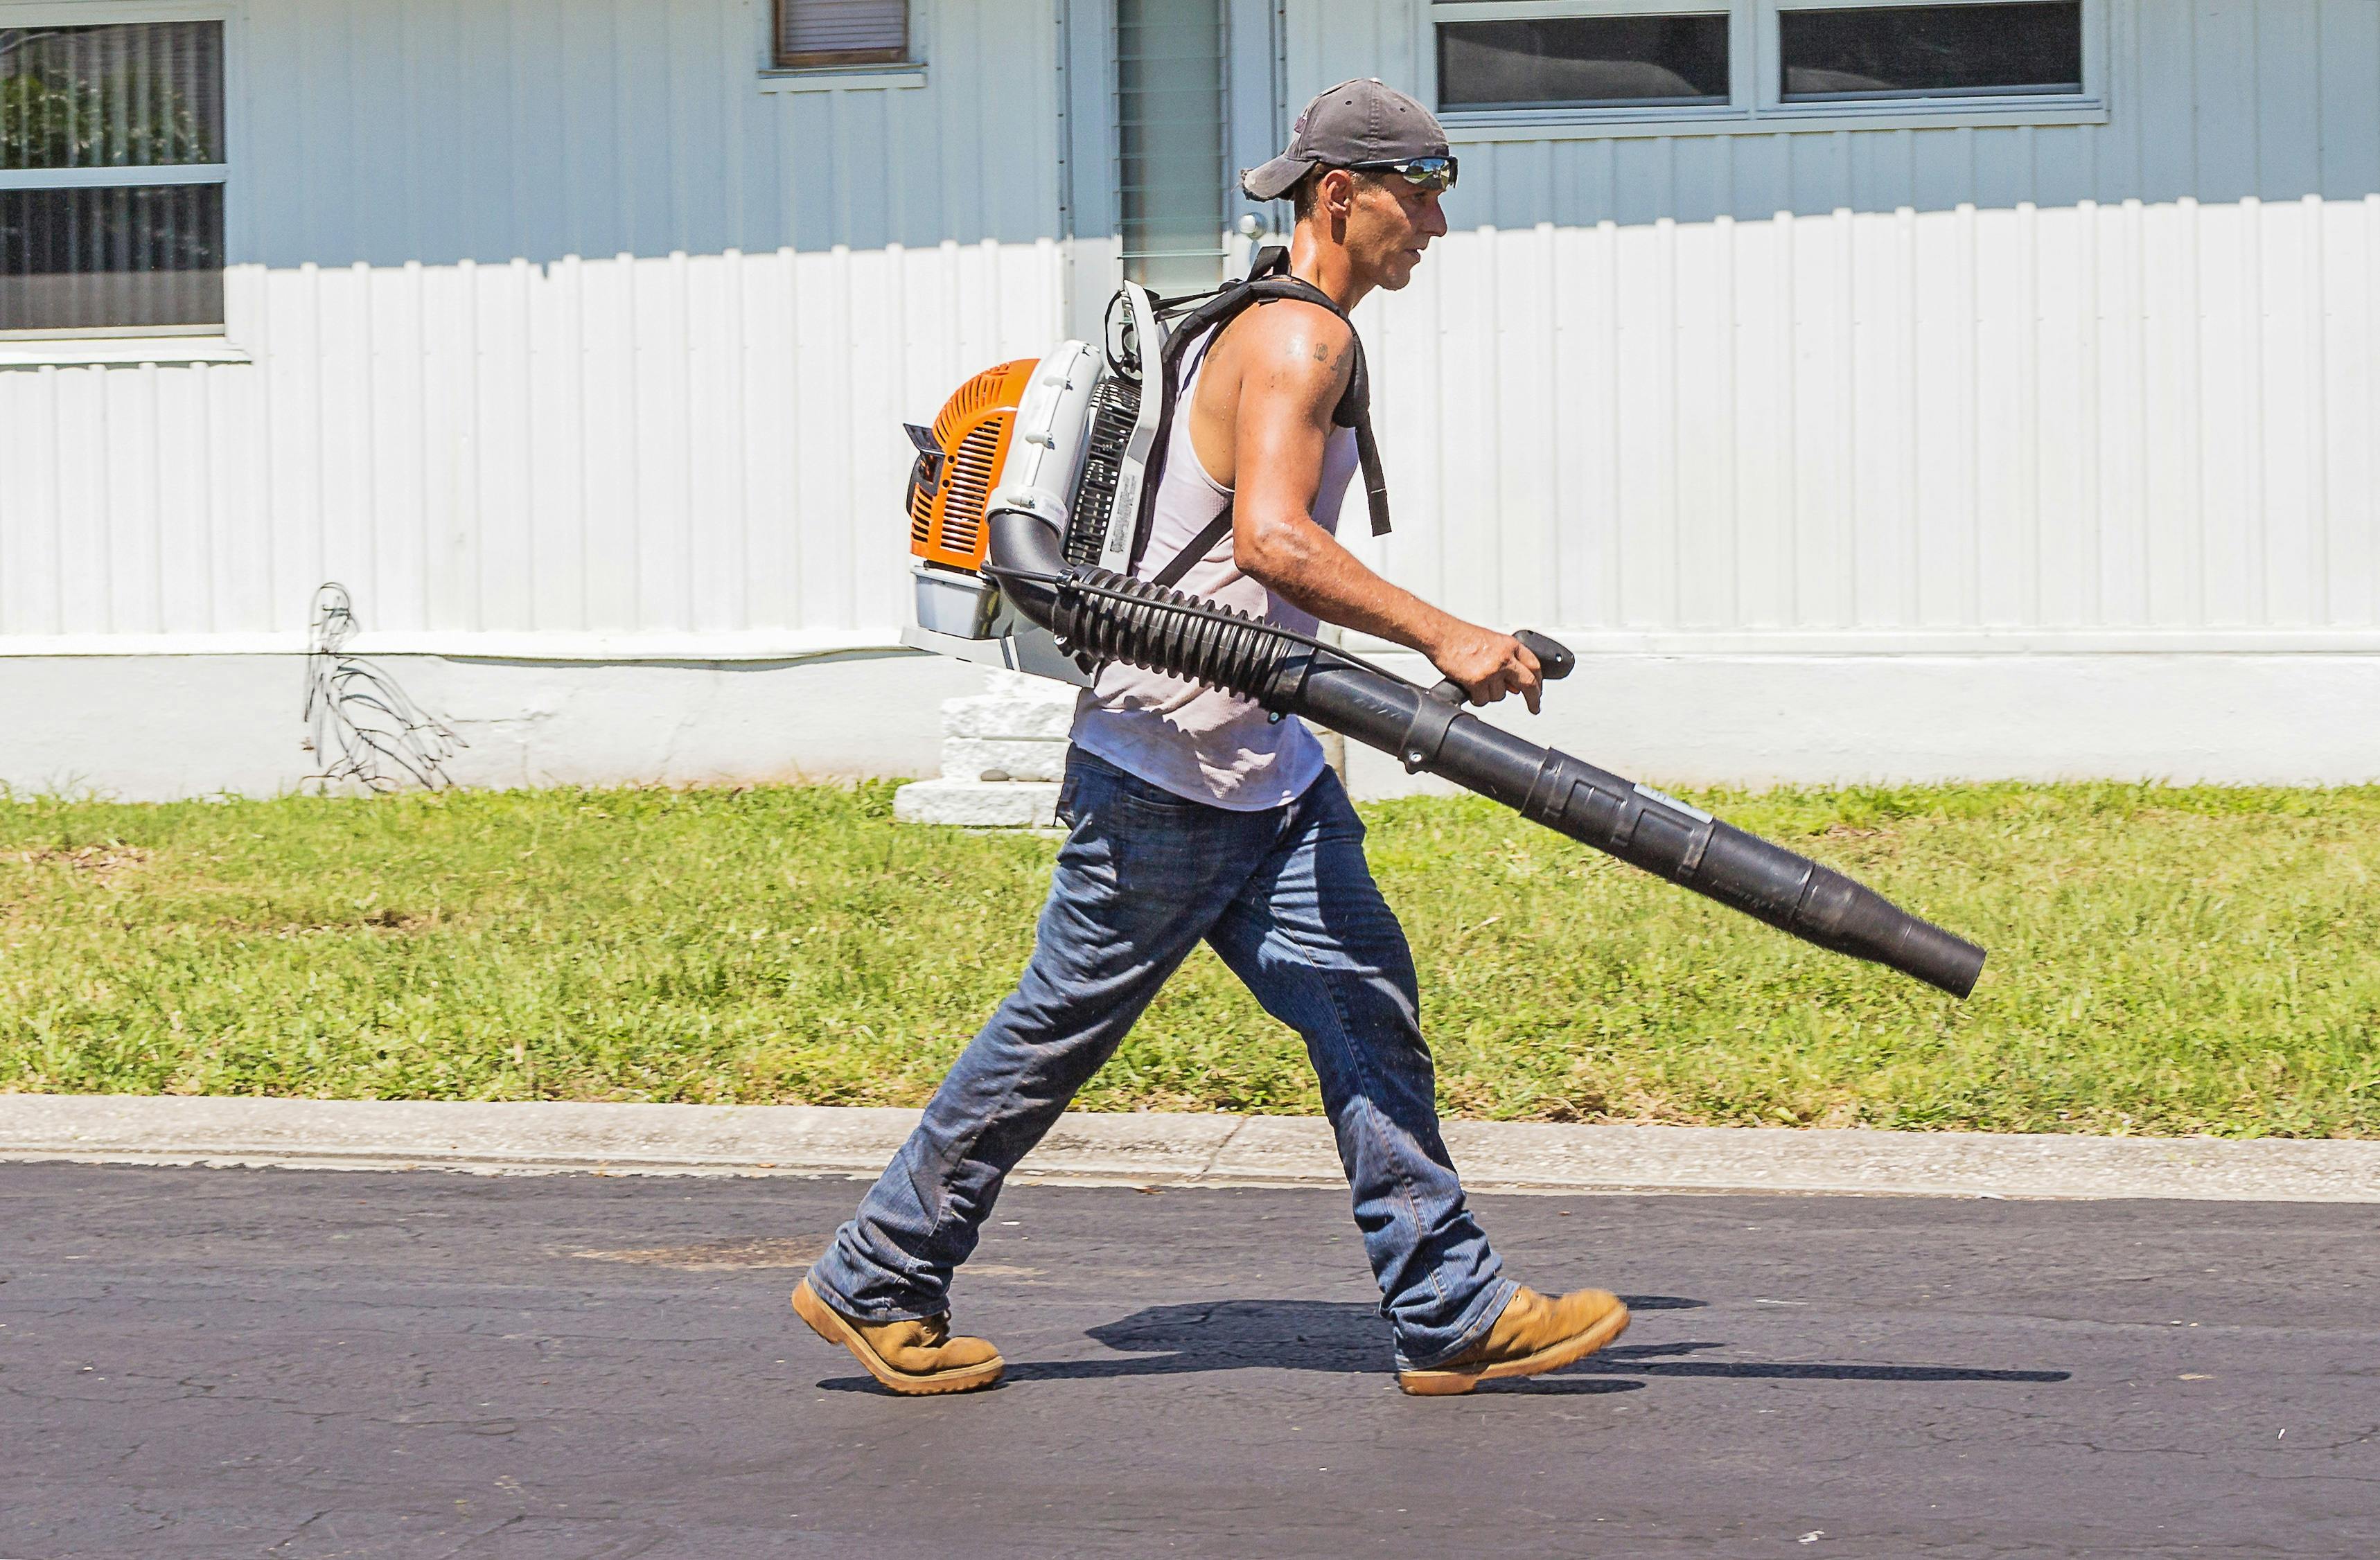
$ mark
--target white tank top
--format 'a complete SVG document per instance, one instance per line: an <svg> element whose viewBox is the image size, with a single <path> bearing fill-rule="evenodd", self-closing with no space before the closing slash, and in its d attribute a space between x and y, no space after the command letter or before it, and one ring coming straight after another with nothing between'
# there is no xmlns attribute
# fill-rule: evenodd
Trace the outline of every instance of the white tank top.
<svg viewBox="0 0 2380 1560"><path fill-rule="evenodd" d="M1079 698L1071 740L1111 764L1179 796L1230 810L1257 811L1293 802L1326 767L1320 744L1294 716L1275 720L1256 702L1171 676L1112 662ZM1177 402L1163 475L1155 494L1150 538L1135 577L1154 578L1219 514L1233 494L1207 474L1190 433L1197 381L1213 337L1196 345ZM1176 588L1310 635L1318 621L1238 569L1228 533L1180 579ZM1326 445L1321 481L1312 507L1312 519L1334 535L1343 497L1357 465L1353 429L1336 429Z"/></svg>

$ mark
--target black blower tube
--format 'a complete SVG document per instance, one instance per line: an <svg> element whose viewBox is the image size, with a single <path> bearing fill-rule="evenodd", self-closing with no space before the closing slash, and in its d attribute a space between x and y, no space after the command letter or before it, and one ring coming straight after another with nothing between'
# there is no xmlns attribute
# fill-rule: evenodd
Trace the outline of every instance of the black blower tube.
<svg viewBox="0 0 2380 1560"><path fill-rule="evenodd" d="M1825 949L1886 965L1963 999L1973 991L1986 950L1906 912L1841 874L1572 756L1524 741L1467 713L1452 683L1433 692L1235 611L1106 571L1066 564L1055 526L1026 513L1001 509L990 515L987 571L1016 611L1058 636L1062 648L1095 661L1119 660L1246 695L1276 714L1297 714L1512 808L1530 819ZM1569 666L1568 652L1532 635L1541 658L1557 676Z"/></svg>

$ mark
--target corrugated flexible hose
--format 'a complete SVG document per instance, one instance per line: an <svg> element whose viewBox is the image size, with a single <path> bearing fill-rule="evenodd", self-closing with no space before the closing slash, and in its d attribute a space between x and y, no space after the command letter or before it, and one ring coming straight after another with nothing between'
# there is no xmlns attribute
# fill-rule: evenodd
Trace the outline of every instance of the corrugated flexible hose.
<svg viewBox="0 0 2380 1560"><path fill-rule="evenodd" d="M1532 820L1823 948L1886 965L1963 999L1971 993L1985 961L1985 949L1905 912L1850 877L1575 757L1526 742L1470 715L1453 683L1429 691L1332 647L1213 603L1102 570L1067 565L1054 526L1021 511L992 514L987 567L1011 605L1093 663L1112 660L1183 677L1251 698L1271 712L1299 715L1517 810ZM1540 635L1524 636L1553 676L1570 670L1570 653Z"/></svg>

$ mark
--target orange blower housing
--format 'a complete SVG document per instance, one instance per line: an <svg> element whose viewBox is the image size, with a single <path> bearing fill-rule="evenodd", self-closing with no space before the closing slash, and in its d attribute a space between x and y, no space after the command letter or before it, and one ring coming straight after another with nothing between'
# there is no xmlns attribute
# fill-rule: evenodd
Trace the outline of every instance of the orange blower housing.
<svg viewBox="0 0 2380 1560"><path fill-rule="evenodd" d="M1019 359L990 368L965 382L941 408L929 429L909 429L918 453L909 481L907 499L913 554L930 564L979 573L989 543L984 521L989 499L1008 452L1018 406L1038 359Z"/></svg>

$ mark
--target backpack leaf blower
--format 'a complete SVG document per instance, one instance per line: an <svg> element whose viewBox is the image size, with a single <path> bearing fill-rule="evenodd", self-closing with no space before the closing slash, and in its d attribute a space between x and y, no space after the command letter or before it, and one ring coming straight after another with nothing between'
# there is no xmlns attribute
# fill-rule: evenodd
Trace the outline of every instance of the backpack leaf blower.
<svg viewBox="0 0 2380 1560"><path fill-rule="evenodd" d="M1171 588L1171 580L1135 578L1177 389L1173 375L1183 345L1274 296L1330 302L1284 271L1277 249L1261 256L1249 276L1199 300L1169 333L1185 300L1159 300L1129 283L1118 296L1104 351L1070 340L1044 359L1003 364L967 381L929 429L910 429L919 452L908 490L920 622L907 640L919 647L1086 683L1098 666L1116 660L1243 695L1276 715L1297 715L1500 803L1536 822L1823 948L1888 966L1962 999L1972 992L1986 958L1984 949L1905 912L1852 879L1652 789L1509 733L1469 714L1453 682L1426 689L1333 646ZM1337 420L1356 429L1376 530L1386 528L1386 499L1368 430L1360 343L1354 378ZM1572 654L1542 635L1523 635L1551 678L1571 671Z"/></svg>

